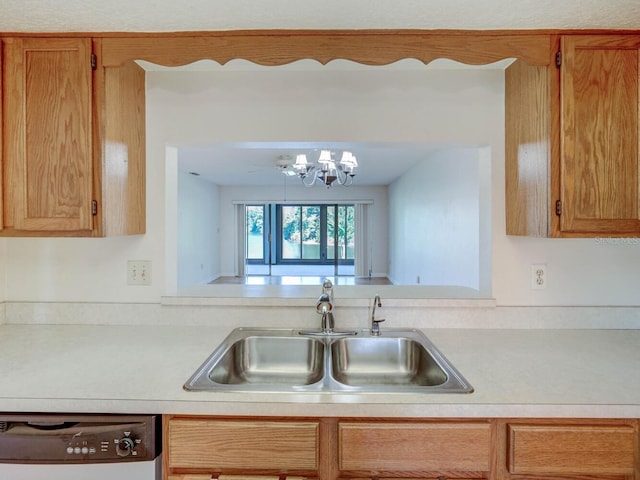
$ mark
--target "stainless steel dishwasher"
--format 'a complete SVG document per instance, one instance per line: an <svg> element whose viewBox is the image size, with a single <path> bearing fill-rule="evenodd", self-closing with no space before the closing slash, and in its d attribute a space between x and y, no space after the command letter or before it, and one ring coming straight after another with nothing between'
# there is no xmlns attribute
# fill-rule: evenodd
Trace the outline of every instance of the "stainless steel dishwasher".
<svg viewBox="0 0 640 480"><path fill-rule="evenodd" d="M0 480L161 480L161 428L159 415L121 415L31 414L0 414Z"/></svg>

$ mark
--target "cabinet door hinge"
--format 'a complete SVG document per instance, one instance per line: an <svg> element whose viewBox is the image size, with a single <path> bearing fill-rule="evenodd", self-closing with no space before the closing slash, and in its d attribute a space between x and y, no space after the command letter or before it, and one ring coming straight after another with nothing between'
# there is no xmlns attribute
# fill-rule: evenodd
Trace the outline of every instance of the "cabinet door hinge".
<svg viewBox="0 0 640 480"><path fill-rule="evenodd" d="M555 206L555 212L557 216L561 216L562 212L562 204L560 200L557 200Z"/></svg>
<svg viewBox="0 0 640 480"><path fill-rule="evenodd" d="M92 205L91 207L92 211L92 215L95 216L97 215L98 209L98 205L96 200L92 200Z"/></svg>
<svg viewBox="0 0 640 480"><path fill-rule="evenodd" d="M562 52L558 51L555 56L555 59L556 67L560 68L562 64Z"/></svg>
<svg viewBox="0 0 640 480"><path fill-rule="evenodd" d="M91 66L92 70L97 70L97 58L96 54L92 53L91 56Z"/></svg>

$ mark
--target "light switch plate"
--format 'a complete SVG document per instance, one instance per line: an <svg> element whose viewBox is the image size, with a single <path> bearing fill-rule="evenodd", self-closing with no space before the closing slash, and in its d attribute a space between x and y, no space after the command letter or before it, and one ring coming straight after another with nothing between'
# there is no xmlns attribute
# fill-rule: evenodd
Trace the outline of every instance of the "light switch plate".
<svg viewBox="0 0 640 480"><path fill-rule="evenodd" d="M152 262L149 260L129 260L127 267L127 285L152 285Z"/></svg>

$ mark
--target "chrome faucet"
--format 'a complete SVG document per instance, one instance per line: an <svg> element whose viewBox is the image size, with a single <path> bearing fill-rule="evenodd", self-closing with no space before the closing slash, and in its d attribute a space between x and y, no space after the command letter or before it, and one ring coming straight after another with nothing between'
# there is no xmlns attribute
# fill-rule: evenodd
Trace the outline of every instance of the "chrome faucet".
<svg viewBox="0 0 640 480"><path fill-rule="evenodd" d="M317 298L316 309L317 313L322 315L321 328L322 333L327 334L332 334L335 327L335 323L333 313L333 284L329 279L325 279L322 286L322 294Z"/></svg>
<svg viewBox="0 0 640 480"><path fill-rule="evenodd" d="M380 296L376 295L374 299L373 304L371 318L371 327L370 331L371 335L376 336L380 336L380 330L379 323L384 322L386 319L375 319L376 306L378 307L382 307Z"/></svg>
<svg viewBox="0 0 640 480"><path fill-rule="evenodd" d="M318 298L316 302L316 312L322 316L321 326L321 330L302 330L298 332L299 335L324 336L336 336L357 335L358 332L354 330L335 330L335 324L333 310L334 310L333 289L333 284L329 279L325 279L322 285L322 293Z"/></svg>

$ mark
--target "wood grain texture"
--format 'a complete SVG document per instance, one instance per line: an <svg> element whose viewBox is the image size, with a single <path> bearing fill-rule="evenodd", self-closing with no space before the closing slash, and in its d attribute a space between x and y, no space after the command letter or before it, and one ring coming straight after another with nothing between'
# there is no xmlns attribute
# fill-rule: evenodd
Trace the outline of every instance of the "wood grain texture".
<svg viewBox="0 0 640 480"><path fill-rule="evenodd" d="M442 32L391 30L349 30L335 31L301 30L275 30L271 31L254 31L204 32L190 36L161 35L123 38L103 38L104 66L118 66L134 60L144 60L167 66L177 66L208 58L222 64L234 59L245 59L261 65L273 66L286 64L301 59L313 59L323 64L335 59L346 59L369 65L383 65L407 58L414 58L426 63L439 58L446 58L469 64L486 64L508 58L520 58L533 65L547 65L550 60L548 34L513 33L505 34L476 31Z"/></svg>
<svg viewBox="0 0 640 480"><path fill-rule="evenodd" d="M318 477L323 480L336 480L340 474L336 460L338 453L338 420L334 418L320 418L319 445L319 462Z"/></svg>
<svg viewBox="0 0 640 480"><path fill-rule="evenodd" d="M318 467L318 422L310 421L219 420L200 418L171 418L165 426L166 441L165 446L166 464L169 472L179 469L202 469L219 472L226 470L274 470L287 472L302 471L316 471Z"/></svg>
<svg viewBox="0 0 640 480"><path fill-rule="evenodd" d="M118 68L104 68L104 125L102 141L102 183L101 194L103 230L104 236L143 234L146 228L146 189L145 100L145 74L143 69L132 61Z"/></svg>
<svg viewBox="0 0 640 480"><path fill-rule="evenodd" d="M6 39L5 60L5 163L7 167L4 173L7 190L5 200L13 206L6 222L19 230L42 231L90 231L92 227L91 208L92 181L91 118L91 70L90 63L91 45L89 39Z"/></svg>
<svg viewBox="0 0 640 480"><path fill-rule="evenodd" d="M187 474L183 475L170 475L166 476L167 480L210 480L212 479L211 475L190 474Z"/></svg>
<svg viewBox="0 0 640 480"><path fill-rule="evenodd" d="M510 235L521 235L545 237L549 234L549 177L551 130L550 123L549 67L540 67L530 66L518 59L505 71L505 143L506 233Z"/></svg>
<svg viewBox="0 0 640 480"><path fill-rule="evenodd" d="M339 422L339 466L341 471L410 472L449 471L478 472L488 472L490 467L490 445L491 429L489 423L427 423L419 424L397 423Z"/></svg>
<svg viewBox="0 0 640 480"><path fill-rule="evenodd" d="M279 475L272 476L256 475L221 475L217 477L217 480L281 480Z"/></svg>
<svg viewBox="0 0 640 480"><path fill-rule="evenodd" d="M5 222L4 205L4 198L5 190L4 186L3 163L3 129L2 125L4 124L3 110L4 96L2 68L3 62L2 51L3 53L3 43L0 38L0 232L3 230Z"/></svg>
<svg viewBox="0 0 640 480"><path fill-rule="evenodd" d="M633 475L635 467L636 432L632 426L562 425L510 425L508 430L509 442L509 472L513 474L542 474Z"/></svg>
<svg viewBox="0 0 640 480"><path fill-rule="evenodd" d="M640 37L612 36L573 36L562 38L562 106L561 197L563 208L560 224L561 232L589 232L593 234L640 234L639 155L638 137L639 114L639 71L638 53L640 46Z"/></svg>

